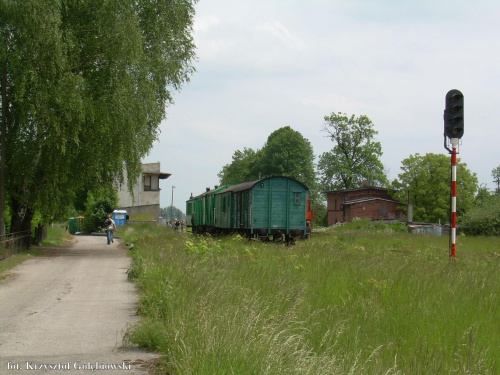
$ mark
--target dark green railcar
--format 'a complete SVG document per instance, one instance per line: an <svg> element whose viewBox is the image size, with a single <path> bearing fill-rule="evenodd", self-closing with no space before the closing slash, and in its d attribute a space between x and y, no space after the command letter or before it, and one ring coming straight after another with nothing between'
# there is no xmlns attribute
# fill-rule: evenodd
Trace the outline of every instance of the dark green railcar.
<svg viewBox="0 0 500 375"><path fill-rule="evenodd" d="M187 226L192 227L195 233L240 233L250 238L284 239L288 242L296 238L308 236L306 215L308 187L293 178L279 176L273 176L236 185L227 185L210 190L198 196L190 198L186 203ZM195 226L192 225L191 217L194 218Z"/></svg>
<svg viewBox="0 0 500 375"><path fill-rule="evenodd" d="M306 213L307 207L307 187L299 181L288 177L274 176L229 187L216 193L216 224L223 229L239 232L251 238L257 238L262 237L276 239L284 237L288 241L298 237L306 237L307 233Z"/></svg>
<svg viewBox="0 0 500 375"><path fill-rule="evenodd" d="M195 197L191 197L186 203L187 226L192 227L194 232L203 233L209 233L216 232L217 227L215 221L216 197L216 193L225 189L230 185L226 185L212 189L207 188L206 192ZM192 225L192 218L194 218L195 226Z"/></svg>

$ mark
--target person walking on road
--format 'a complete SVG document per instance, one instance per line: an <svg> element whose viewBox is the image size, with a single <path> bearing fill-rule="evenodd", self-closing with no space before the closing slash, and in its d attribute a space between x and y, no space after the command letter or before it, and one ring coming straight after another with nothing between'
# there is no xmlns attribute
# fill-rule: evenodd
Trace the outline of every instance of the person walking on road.
<svg viewBox="0 0 500 375"><path fill-rule="evenodd" d="M107 218L104 222L104 228L106 232L107 238L107 244L109 245L113 242L113 232L118 230L114 221L108 213Z"/></svg>

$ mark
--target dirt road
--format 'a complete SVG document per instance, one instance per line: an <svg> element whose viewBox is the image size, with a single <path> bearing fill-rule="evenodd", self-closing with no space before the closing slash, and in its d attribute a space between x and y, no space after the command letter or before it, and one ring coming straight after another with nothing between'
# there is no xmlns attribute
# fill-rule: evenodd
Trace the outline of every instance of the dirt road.
<svg viewBox="0 0 500 375"><path fill-rule="evenodd" d="M47 251L44 256L33 258L14 268L8 278L0 284L0 374L38 373L79 374L101 373L108 374L147 374L146 370L138 364L145 360L151 360L156 355L135 349L123 347L123 336L128 327L139 321L136 314L138 298L134 284L128 281L126 273L131 261L117 239L110 245L106 245L106 237L92 236L76 236L77 242L68 248Z"/></svg>

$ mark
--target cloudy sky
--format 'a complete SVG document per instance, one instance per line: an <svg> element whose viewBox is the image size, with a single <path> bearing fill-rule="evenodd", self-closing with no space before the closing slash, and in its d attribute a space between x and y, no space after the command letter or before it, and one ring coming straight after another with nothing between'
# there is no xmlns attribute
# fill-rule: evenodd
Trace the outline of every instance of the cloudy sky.
<svg viewBox="0 0 500 375"><path fill-rule="evenodd" d="M168 117L161 125L161 136L143 162L161 162L161 171L173 174L170 178L161 182L161 207L170 206L172 189L175 185L173 205L185 211L185 202L191 194L197 195L219 183L217 175L224 165L231 162L233 153L246 147L256 150L263 146L271 132L284 126L291 126L311 142L316 157L332 149L333 144L322 130L325 116L335 112L368 116L372 121L383 150L382 160L391 181L399 175L402 160L414 154L438 153L449 155L443 146L443 114L446 93L451 89L461 89L465 98L465 132L459 149L461 161L477 174L480 184L495 188L490 171L500 165L499 136L493 131L500 127L500 0L200 0L196 7L194 39L197 47L196 72L180 92L175 92L175 104L168 109Z"/></svg>

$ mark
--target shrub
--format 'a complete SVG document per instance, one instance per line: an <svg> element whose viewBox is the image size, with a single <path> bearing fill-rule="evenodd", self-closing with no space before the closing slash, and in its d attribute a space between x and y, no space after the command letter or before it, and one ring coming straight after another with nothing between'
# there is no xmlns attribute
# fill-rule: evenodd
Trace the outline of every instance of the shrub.
<svg viewBox="0 0 500 375"><path fill-rule="evenodd" d="M460 220L460 226L463 233L470 235L475 235L496 236L500 235L500 196L493 196L474 208L469 210Z"/></svg>
<svg viewBox="0 0 500 375"><path fill-rule="evenodd" d="M104 189L100 191L99 190L97 200L89 190L86 204L85 219L83 226L84 232L89 233L99 230L102 226L107 214L111 213L116 206L118 199L117 194L114 190Z"/></svg>

